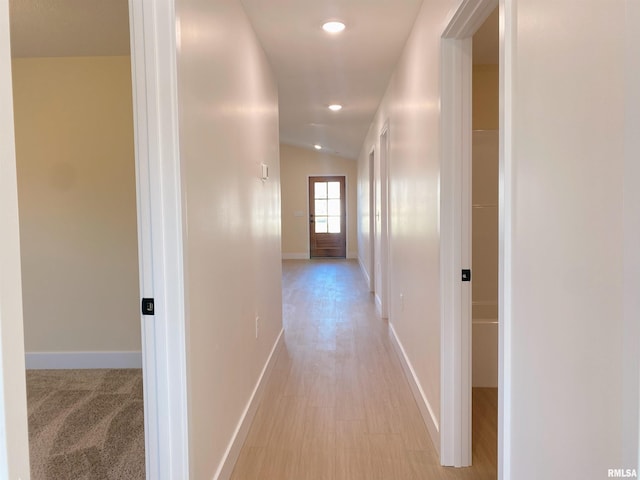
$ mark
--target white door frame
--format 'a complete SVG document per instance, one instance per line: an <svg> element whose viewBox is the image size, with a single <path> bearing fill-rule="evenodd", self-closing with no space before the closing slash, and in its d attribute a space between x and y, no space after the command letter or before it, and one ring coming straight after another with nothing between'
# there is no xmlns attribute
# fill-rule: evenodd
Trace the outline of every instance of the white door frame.
<svg viewBox="0 0 640 480"><path fill-rule="evenodd" d="M376 148L372 147L368 156L369 194L369 244L370 248L369 263L369 288L371 292L375 292L375 269L376 255L375 242L376 218L375 214L376 210L375 157Z"/></svg>
<svg viewBox="0 0 640 480"><path fill-rule="evenodd" d="M390 134L389 121L387 120L380 134L380 148L379 153L381 165L381 186L382 206L381 210L382 218L381 224L382 228L381 243L381 260L382 264L381 273L382 277L381 281L382 289L382 318L389 318L390 312L390 290L389 286L390 282L390 221L390 200L389 182L390 176Z"/></svg>
<svg viewBox="0 0 640 480"><path fill-rule="evenodd" d="M27 419L24 341L23 328L19 228L12 84L8 0L0 0L0 227L2 231L0 238L0 480L29 479L29 453Z"/></svg>
<svg viewBox="0 0 640 480"><path fill-rule="evenodd" d="M186 316L185 303L182 193L178 133L178 111L176 57L177 53L177 24L173 0L159 0L152 2L129 1L131 37L139 238L140 282L141 296L155 298L155 316L142 316L142 345L145 399L145 422L147 478L158 479L189 478L186 354Z"/></svg>
<svg viewBox="0 0 640 480"><path fill-rule="evenodd" d="M378 155L374 156L375 172L375 223L375 236L374 249L375 255L374 274L375 298L378 311L382 318L388 318L389 314L389 237L389 191L388 187L389 171L389 127L388 120L380 131ZM378 263L380 267L378 272Z"/></svg>
<svg viewBox="0 0 640 480"><path fill-rule="evenodd" d="M471 284L461 282L461 269L471 267L471 191L472 95L472 37L498 4L498 0L464 0L453 16L442 35L441 79L441 140L442 144L440 196L441 268L441 390L440 453L442 465L462 467L471 465L472 454L471 443L471 333Z"/></svg>

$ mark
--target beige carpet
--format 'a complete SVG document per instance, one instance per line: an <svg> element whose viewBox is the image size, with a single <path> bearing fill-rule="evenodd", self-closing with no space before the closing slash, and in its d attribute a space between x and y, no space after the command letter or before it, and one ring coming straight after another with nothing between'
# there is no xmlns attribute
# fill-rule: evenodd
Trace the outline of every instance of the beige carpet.
<svg viewBox="0 0 640 480"><path fill-rule="evenodd" d="M141 370L128 369L120 370L27 370L27 386L31 467L31 480L141 480L145 478L144 428L143 415L142 378Z"/></svg>

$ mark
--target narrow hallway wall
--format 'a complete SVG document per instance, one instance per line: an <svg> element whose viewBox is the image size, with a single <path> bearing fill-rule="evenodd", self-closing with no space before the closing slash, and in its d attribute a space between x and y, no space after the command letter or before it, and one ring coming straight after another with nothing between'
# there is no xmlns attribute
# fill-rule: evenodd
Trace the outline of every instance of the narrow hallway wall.
<svg viewBox="0 0 640 480"><path fill-rule="evenodd" d="M185 230L185 297L187 313L187 348L190 466L191 478L208 479L217 476L258 381L282 328L280 189L278 111L277 85L265 55L238 1L178 0L175 11L181 24L177 62L181 159ZM261 162L269 165L269 179L261 180Z"/></svg>

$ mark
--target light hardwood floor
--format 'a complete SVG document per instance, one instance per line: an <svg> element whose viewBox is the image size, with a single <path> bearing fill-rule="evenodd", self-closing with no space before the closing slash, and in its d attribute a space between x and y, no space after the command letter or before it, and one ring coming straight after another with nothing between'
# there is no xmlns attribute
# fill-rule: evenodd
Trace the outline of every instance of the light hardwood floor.
<svg viewBox="0 0 640 480"><path fill-rule="evenodd" d="M285 343L279 354L255 418L232 475L232 480L408 480L443 479L494 480L496 476L496 389L474 390L474 442L473 467L462 469L445 468L441 466L389 338L387 323L377 316L372 296L368 290L357 263L351 260L283 261L283 299Z"/></svg>

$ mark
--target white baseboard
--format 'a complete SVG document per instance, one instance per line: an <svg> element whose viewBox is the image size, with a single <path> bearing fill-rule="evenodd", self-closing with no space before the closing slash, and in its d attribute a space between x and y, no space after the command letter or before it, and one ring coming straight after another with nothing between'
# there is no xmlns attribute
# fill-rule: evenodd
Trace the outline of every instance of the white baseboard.
<svg viewBox="0 0 640 480"><path fill-rule="evenodd" d="M367 287L371 290L369 291L373 291L371 288L371 282L369 274L361 258L357 258L363 275L366 281Z"/></svg>
<svg viewBox="0 0 640 480"><path fill-rule="evenodd" d="M308 252L304 253L282 253L282 259L285 260L307 260L311 257L310 256Z"/></svg>
<svg viewBox="0 0 640 480"><path fill-rule="evenodd" d="M417 378L414 370L398 337L392 324L390 322L389 327L391 334L392 343L397 353L411 389L433 443L439 455L440 452L440 444L439 421L434 412Z"/></svg>
<svg viewBox="0 0 640 480"><path fill-rule="evenodd" d="M142 368L142 356L140 351L95 351L91 352L29 352L25 354L25 359L26 369L30 370L35 369L109 369L132 368Z"/></svg>
<svg viewBox="0 0 640 480"><path fill-rule="evenodd" d="M284 330L281 330L258 380L251 396L237 426L226 452L214 477L215 480L227 480L230 478L242 448L244 444L261 399L265 385L268 379L275 362L277 353L281 347L284 341Z"/></svg>

